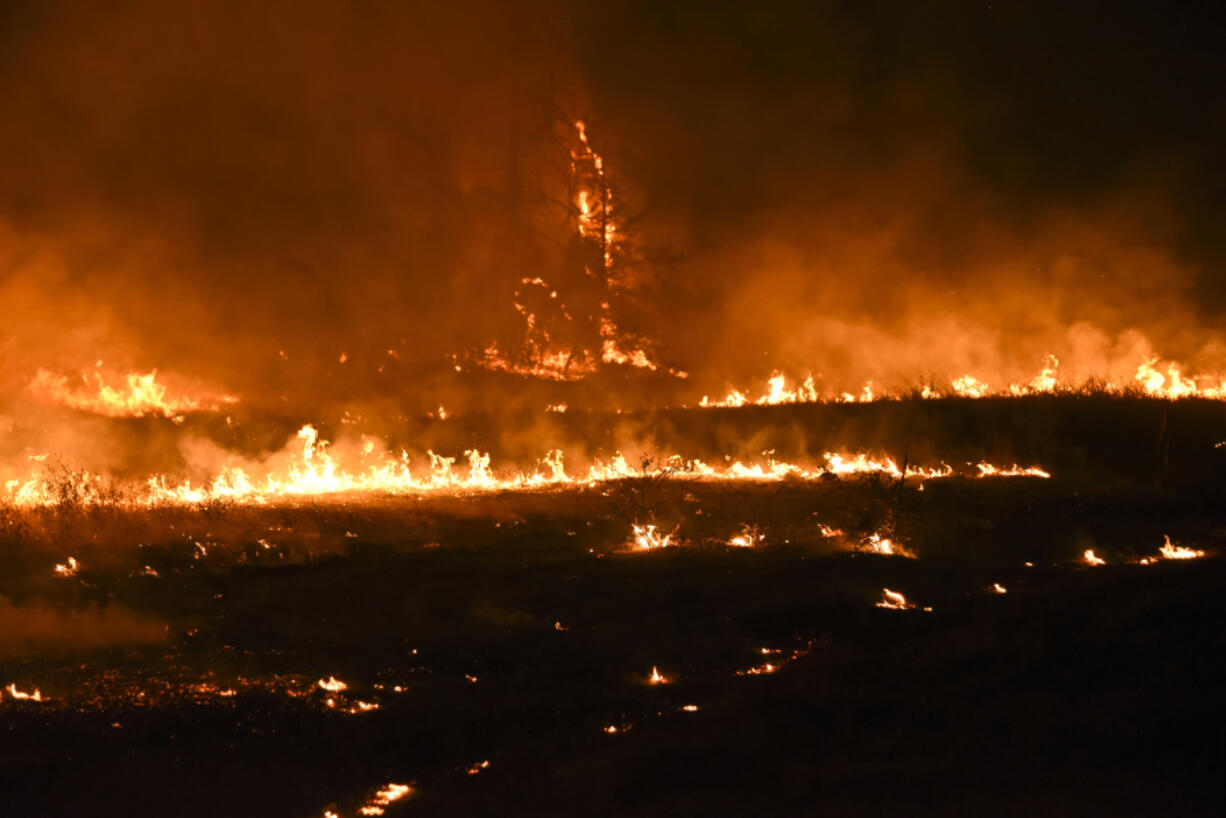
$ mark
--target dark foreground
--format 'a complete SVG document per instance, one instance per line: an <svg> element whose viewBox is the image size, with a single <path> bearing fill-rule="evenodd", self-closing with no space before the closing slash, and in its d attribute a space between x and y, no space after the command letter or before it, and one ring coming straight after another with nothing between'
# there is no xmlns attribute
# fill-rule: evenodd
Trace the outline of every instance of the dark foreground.
<svg viewBox="0 0 1226 818"><path fill-rule="evenodd" d="M375 806L397 815L1226 815L1223 725L1226 507L1221 479L1176 486L1150 479L1106 483L1058 472L1054 478L907 482L860 478L777 484L695 483L681 479L554 492L349 502L284 508L82 512L7 522L0 580L0 736L0 814L19 816L352 816ZM639 514L682 526L683 545L642 554L619 550ZM872 532L896 533L919 558L873 556L854 550ZM1138 564L1157 553L1164 536L1208 553L1203 559ZM750 549L723 545L745 522L760 526L764 541ZM877 608L887 587L921 607L903 611ZM413 787L402 799L380 806L375 793L393 782ZM76 576L57 577L51 567L71 553L81 562ZM44 702L14 699L8 685L22 693L39 687ZM1214 475L1216 453L1206 451L1200 474ZM1081 557L1088 548L1109 564L1091 568ZM318 684L333 677L349 687L329 692ZM819 523L844 530L844 537L823 537ZM649 684L653 667L668 681Z"/></svg>

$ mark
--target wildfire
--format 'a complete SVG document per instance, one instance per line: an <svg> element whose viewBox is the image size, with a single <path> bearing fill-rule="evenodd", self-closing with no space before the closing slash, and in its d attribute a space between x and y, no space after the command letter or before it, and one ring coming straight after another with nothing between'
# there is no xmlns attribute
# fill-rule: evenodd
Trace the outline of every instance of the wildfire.
<svg viewBox="0 0 1226 818"><path fill-rule="evenodd" d="M57 576L65 578L74 576L78 573L79 565L75 558L69 556L64 564L56 564L54 567L54 572Z"/></svg>
<svg viewBox="0 0 1226 818"><path fill-rule="evenodd" d="M1089 565L1094 566L1106 565L1106 561L1098 557L1092 549L1085 549L1083 556L1084 561Z"/></svg>
<svg viewBox="0 0 1226 818"><path fill-rule="evenodd" d="M518 350L508 354L495 341L474 359L483 368L550 380L575 381L586 377L604 365L618 365L656 371L661 368L640 340L621 330L614 317L611 301L622 292L633 289L633 280L626 274L623 229L603 157L593 149L584 121L573 122L575 138L570 154L570 182L575 233L587 254L581 295L589 297L596 293L601 298L599 313L572 315L562 294L539 277L521 279L521 286L540 289L515 291L513 305L525 320L525 337ZM582 327L590 342L569 344L557 340L572 334L575 327ZM670 371L675 377L685 377L685 373Z"/></svg>
<svg viewBox="0 0 1226 818"><path fill-rule="evenodd" d="M18 689L15 684L10 683L7 688L9 696L15 700L39 702L45 701L40 691L37 687L31 692L24 692Z"/></svg>
<svg viewBox="0 0 1226 818"><path fill-rule="evenodd" d="M259 480L239 466L223 467L210 483L197 486L190 482L174 483L164 475L150 476L143 485L129 485L121 492L107 490L107 482L85 471L56 477L54 484L40 477L7 481L0 498L18 506L53 506L63 501L66 493L79 505L124 504L136 506L193 505L212 500L258 504L285 498L347 493L412 494L430 492L476 492L530 490L573 484L592 485L642 476L618 453L608 461L595 461L582 478L567 474L560 449L547 453L532 470L500 475L493 470L490 455L473 448L464 452L465 470L456 469L456 459L427 451L427 466L412 468L408 453L402 450L398 456L377 452L374 441L366 437L357 469L346 468L333 455L314 427L307 424L296 433L300 451L286 463L282 454L267 461L282 463ZM892 458L864 453L827 453L824 466L808 466L769 459L764 463L749 465L738 461L719 466L673 456L662 461L694 480L712 479L746 481L815 480L827 475L842 476L879 473L902 479L938 479L956 476L953 468L945 464L935 467L907 466L904 472ZM978 467L980 477L1050 477L1042 468L999 467L983 462ZM641 526L634 531L640 547L661 547L672 536L656 532L653 526Z"/></svg>
<svg viewBox="0 0 1226 818"><path fill-rule="evenodd" d="M319 688L325 691L334 693L343 691L349 688L347 684L337 679L333 676L329 676L328 679L320 679L317 684Z"/></svg>
<svg viewBox="0 0 1226 818"><path fill-rule="evenodd" d="M905 610L915 608L915 604L908 602L903 594L887 588L883 590L883 599L876 603L876 607L894 610Z"/></svg>
<svg viewBox="0 0 1226 818"><path fill-rule="evenodd" d="M633 524L633 531L632 546L638 550L653 550L667 547L671 544L672 534L663 534L657 531L656 525L643 525Z"/></svg>
<svg viewBox="0 0 1226 818"><path fill-rule="evenodd" d="M734 547L750 548L762 544L765 540L765 535L761 533L756 525L743 524L740 533L734 536L728 540L727 545Z"/></svg>
<svg viewBox="0 0 1226 818"><path fill-rule="evenodd" d="M1169 536L1164 535L1164 543L1160 550L1160 554L1163 559L1182 560L1193 559L1203 557L1206 553L1202 550L1196 550L1189 548L1172 544Z"/></svg>
<svg viewBox="0 0 1226 818"><path fill-rule="evenodd" d="M979 462L977 466L979 473L979 477L1024 477L1051 478L1050 473L1039 467L1035 466L1024 468L1015 464L1007 468L1001 468L986 462Z"/></svg>
<svg viewBox="0 0 1226 818"><path fill-rule="evenodd" d="M233 396L202 394L193 396L170 393L165 385L158 383L156 369L146 374L130 373L123 376L121 385L113 386L97 371L78 377L76 385L70 377L40 369L26 388L29 393L40 400L57 403L79 410L111 417L129 417L145 415L161 415L172 418L199 411L216 411L223 406L238 401Z"/></svg>
<svg viewBox="0 0 1226 818"><path fill-rule="evenodd" d="M916 604L909 602L902 593L885 588L883 591L883 598L876 603L876 607L892 610L909 610L917 608ZM932 611L931 607L926 606L921 609L927 613Z"/></svg>
<svg viewBox="0 0 1226 818"><path fill-rule="evenodd" d="M899 556L912 559L916 558L916 554L909 549L878 533L872 533L862 540L856 550L881 556Z"/></svg>
<svg viewBox="0 0 1226 818"><path fill-rule="evenodd" d="M653 685L660 684L667 684L670 680L664 676L658 671L657 667L653 666L652 671L648 679L648 683Z"/></svg>
<svg viewBox="0 0 1226 818"><path fill-rule="evenodd" d="M1007 594L1007 589L999 583L993 583L992 589L994 593L1001 594Z"/></svg>
<svg viewBox="0 0 1226 818"><path fill-rule="evenodd" d="M1131 381L1102 380L1080 384L1061 380L1058 374L1060 362L1055 355L1047 355L1038 375L1026 382L995 386L969 373L951 378L947 387L924 385L920 391L920 398L962 397L974 399L998 397L1017 397L1042 394L1065 393L1087 394L1097 392L1120 395L1140 392L1147 396L1173 400L1187 398L1226 399L1226 375L1216 374L1191 377L1183 375L1183 366L1173 362L1166 365L1165 373L1158 368L1159 358L1150 358L1139 364ZM794 386L789 386L785 375L776 370L767 380L766 386L756 398L748 391L730 388L723 398L702 397L699 404L703 407L738 407L748 405L772 405L829 402L833 403L864 402L903 397L897 393L879 393L868 381L860 393L819 391L812 375L807 375Z"/></svg>
<svg viewBox="0 0 1226 818"><path fill-rule="evenodd" d="M392 803L401 799L411 792L411 786L402 784L390 783L378 791L358 810L361 815L368 816L384 815L386 807Z"/></svg>
<svg viewBox="0 0 1226 818"><path fill-rule="evenodd" d="M763 656L776 657L769 661L741 670L736 671L736 675L743 676L769 675L774 673L790 663L808 654L813 648L816 642L810 641L794 649L787 655L783 656L783 649L759 648L759 653Z"/></svg>

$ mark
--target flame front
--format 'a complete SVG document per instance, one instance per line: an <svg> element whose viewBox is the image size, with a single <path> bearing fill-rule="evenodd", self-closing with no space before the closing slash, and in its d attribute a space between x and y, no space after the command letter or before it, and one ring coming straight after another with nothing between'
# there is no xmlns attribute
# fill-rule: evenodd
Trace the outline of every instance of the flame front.
<svg viewBox="0 0 1226 818"><path fill-rule="evenodd" d="M398 456L376 453L373 441L366 439L361 456L362 469L343 469L313 426L305 425L296 434L300 449L289 464L257 480L241 466L226 466L206 485L193 485L189 480L177 484L165 475L152 475L141 485L128 485L118 492L100 476L83 471L59 475L54 482L35 476L6 482L0 499L21 507L55 506L69 495L72 502L85 506L117 503L138 506L199 504L213 500L257 504L288 498L364 492L391 493L522 491L574 484L591 485L641 476L619 452L611 460L594 462L581 479L566 473L561 450L549 451L532 470L500 475L493 470L490 455L473 448L464 452L467 468L462 472L455 469L456 459L427 451L428 467L412 470L408 453L402 450ZM878 473L897 478L929 480L954 477L956 472L947 464L927 468L908 464L904 472L891 457L855 453L825 453L826 466L808 466L769 459L764 463L750 465L737 460L726 466L712 466L700 460L669 456L663 461L684 470L686 479L752 481L816 480L826 475L843 476ZM1041 467L999 467L980 462L979 477L1050 477ZM658 532L653 525L635 525L634 539L640 549L667 546L671 535Z"/></svg>
<svg viewBox="0 0 1226 818"><path fill-rule="evenodd" d="M146 373L127 373L119 386L112 386L98 370L78 378L81 383L74 385L69 377L40 369L27 387L27 391L36 398L47 402L61 404L70 408L110 417L132 417L146 415L160 415L171 418L198 411L216 411L226 404L234 403L237 399L231 396L207 394L192 395L172 394L165 385L157 383L157 370Z"/></svg>

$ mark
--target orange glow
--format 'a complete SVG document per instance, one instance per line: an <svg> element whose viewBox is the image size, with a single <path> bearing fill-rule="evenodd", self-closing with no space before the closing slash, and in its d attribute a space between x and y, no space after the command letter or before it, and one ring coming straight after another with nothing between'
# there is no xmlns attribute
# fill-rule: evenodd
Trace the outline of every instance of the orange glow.
<svg viewBox="0 0 1226 818"><path fill-rule="evenodd" d="M893 591L887 588L883 590L883 599L876 603L876 607L894 610L906 610L915 608L915 604L908 602L902 593Z"/></svg>
<svg viewBox="0 0 1226 818"><path fill-rule="evenodd" d="M633 530L632 547L637 550L653 550L667 547L671 544L672 534L663 534L658 532L655 525L643 525L633 524Z"/></svg>
<svg viewBox="0 0 1226 818"><path fill-rule="evenodd" d="M1006 468L1001 468L986 462L977 463L980 477L1026 477L1051 478L1050 473L1040 467L1034 466L1024 468L1016 465Z"/></svg>
<svg viewBox="0 0 1226 818"><path fill-rule="evenodd" d="M1098 557L1092 549L1088 549L1084 551L1083 558L1088 565L1095 566L1105 565L1106 561Z"/></svg>
<svg viewBox="0 0 1226 818"><path fill-rule="evenodd" d="M64 564L56 564L54 567L54 573L58 576L66 578L74 576L78 573L79 565L75 558L69 556Z"/></svg>
<svg viewBox="0 0 1226 818"><path fill-rule="evenodd" d="M734 536L728 540L727 544L732 547L751 548L763 544L765 537L755 525L743 524L740 533Z"/></svg>
<svg viewBox="0 0 1226 818"><path fill-rule="evenodd" d="M98 370L79 377L76 386L69 377L40 369L27 387L27 391L35 397L46 402L59 404L78 410L111 417L128 417L146 415L160 415L171 418L198 411L216 411L226 404L234 403L237 399L231 396L207 394L187 395L170 393L165 385L158 383L156 369L147 374L129 373L123 376L121 386L112 386Z"/></svg>
<svg viewBox="0 0 1226 818"><path fill-rule="evenodd" d="M1164 544L1160 549L1160 554L1163 559L1176 560L1183 560L1199 558L1205 556L1204 550L1196 550L1181 546L1173 545L1169 537L1164 535Z"/></svg>
<svg viewBox="0 0 1226 818"><path fill-rule="evenodd" d="M857 551L883 556L898 556L912 559L916 558L916 554L909 549L878 533L874 533L867 536L857 547Z"/></svg>
<svg viewBox="0 0 1226 818"><path fill-rule="evenodd" d="M594 462L582 479L566 473L560 449L548 452L531 471L495 473L489 454L472 449L463 452L467 467L462 471L455 469L456 459L427 451L428 466L412 469L407 451L394 455L380 449L372 438L365 438L354 467L344 467L312 425L306 425L297 432L298 449L271 457L264 465L223 467L208 484L196 486L190 482L174 483L165 475L152 475L141 485L127 485L122 493L108 492L106 480L89 472L72 473L53 486L39 476L5 482L0 499L21 507L56 505L67 483L80 505L125 504L134 506L192 505L212 500L258 504L298 497L364 492L392 494L447 492L529 491L572 484L591 485L641 476L619 452L611 460ZM885 455L825 453L826 466L808 466L770 460L750 466L740 461L718 466L674 456L661 461L684 470L686 480L778 481L787 479L816 480L826 475L844 476L875 473L910 479L938 479L956 476L954 469L946 464L930 467L907 465L905 476L894 460ZM978 467L980 477L1049 477L1049 473L1041 468L999 467L983 462ZM641 549L667 546L672 536L647 525L635 525L634 544ZM262 478L253 477L247 470L255 467L267 471Z"/></svg>
<svg viewBox="0 0 1226 818"><path fill-rule="evenodd" d="M320 679L317 684L320 689L330 692L339 692L347 689L348 685L332 676L329 676L328 680Z"/></svg>
<svg viewBox="0 0 1226 818"><path fill-rule="evenodd" d="M15 700L39 702L45 701L40 691L37 687L31 692L24 692L18 689L15 684L10 683L7 688L9 696Z"/></svg>
<svg viewBox="0 0 1226 818"><path fill-rule="evenodd" d="M1219 400L1226 399L1226 374L1207 374L1190 377L1183 375L1184 367L1174 361L1165 365L1165 374L1158 366L1159 358L1148 359L1138 365L1132 381L1103 381L1081 384L1061 380L1058 374L1060 362L1054 355L1048 355L1038 374L1027 382L995 386L970 373L951 378L947 388L925 385L919 391L920 398L962 397L975 399L1024 396L1056 393L1089 394L1098 392L1119 395L1140 393L1151 397L1174 400L1195 397ZM786 376L776 370L769 378L765 388L756 398L748 391L731 388L723 398L702 397L699 404L703 407L737 407L749 404L768 405L827 402L842 403L901 399L904 394L879 392L869 381L858 395L848 392L820 393L811 374L790 388Z"/></svg>
<svg viewBox="0 0 1226 818"><path fill-rule="evenodd" d="M377 791L359 810L360 815L371 816L384 815L386 807L392 803L401 799L411 792L411 787L403 784L390 783L383 788Z"/></svg>
<svg viewBox="0 0 1226 818"><path fill-rule="evenodd" d="M653 666L651 674L648 678L648 682L653 685L660 684L667 684L670 680L661 674L655 666Z"/></svg>

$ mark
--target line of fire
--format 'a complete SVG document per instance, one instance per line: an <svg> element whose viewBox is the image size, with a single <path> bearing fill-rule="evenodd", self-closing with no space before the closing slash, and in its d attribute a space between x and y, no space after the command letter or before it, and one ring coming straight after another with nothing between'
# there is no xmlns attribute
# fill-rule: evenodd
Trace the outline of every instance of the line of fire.
<svg viewBox="0 0 1226 818"><path fill-rule="evenodd" d="M18 2L0 16L0 538L0 814L18 816L467 816L1224 814L1219 706L1226 586L1226 172L1216 158L1226 134L1226 14L1208 5L935 2L607 3L588 7L535 0L463 0L459 3Z"/></svg>

